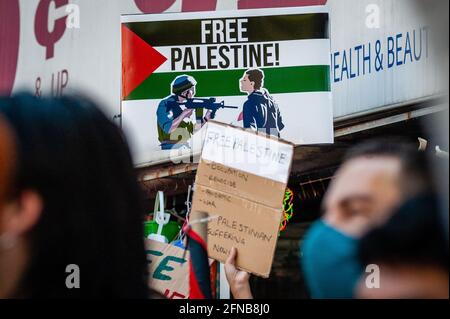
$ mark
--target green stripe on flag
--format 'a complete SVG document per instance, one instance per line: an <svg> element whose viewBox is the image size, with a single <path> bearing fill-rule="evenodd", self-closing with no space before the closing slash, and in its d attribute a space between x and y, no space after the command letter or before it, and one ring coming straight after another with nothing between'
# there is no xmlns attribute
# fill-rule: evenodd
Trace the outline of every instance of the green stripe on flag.
<svg viewBox="0 0 450 319"><path fill-rule="evenodd" d="M193 76L197 80L196 93L197 97L235 96L244 95L239 88L239 81L246 69L238 69L236 70L225 70L180 72L153 73L124 100L155 99L162 99L170 94L170 85L177 75L185 74ZM329 65L315 65L311 66L284 67L276 68L262 68L265 75L264 82L264 86L271 94L288 93L315 92L326 92L330 91L330 69Z"/></svg>

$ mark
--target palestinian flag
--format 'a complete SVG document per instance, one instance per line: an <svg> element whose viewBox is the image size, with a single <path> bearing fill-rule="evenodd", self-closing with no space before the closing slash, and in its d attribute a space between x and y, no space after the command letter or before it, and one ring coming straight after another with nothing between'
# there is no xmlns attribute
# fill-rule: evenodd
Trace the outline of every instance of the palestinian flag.
<svg viewBox="0 0 450 319"><path fill-rule="evenodd" d="M261 68L265 74L264 84L271 94L302 92L330 92L329 72L328 13L323 13L241 17L247 19L246 27L247 33L245 43L202 43L202 19L190 19L161 21L131 22L122 24L122 100L162 99L169 94L170 85L176 76L184 74L193 76L197 81L197 97L242 96L238 83L244 72L250 68Z"/></svg>
<svg viewBox="0 0 450 319"><path fill-rule="evenodd" d="M189 267L189 284L190 290L189 299L212 299L210 275L210 270L207 251L207 247L205 242L198 233L195 232L191 227L187 225L184 230L188 239L187 246L190 254Z"/></svg>

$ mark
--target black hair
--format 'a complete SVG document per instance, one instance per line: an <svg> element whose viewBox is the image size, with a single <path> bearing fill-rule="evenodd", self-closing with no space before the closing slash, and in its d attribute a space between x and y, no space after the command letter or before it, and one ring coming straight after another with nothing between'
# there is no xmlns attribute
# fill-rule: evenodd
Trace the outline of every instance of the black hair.
<svg viewBox="0 0 450 319"><path fill-rule="evenodd" d="M349 150L343 160L346 161L362 157L368 158L379 157L390 157L398 159L401 163L400 182L400 190L405 200L406 199L425 191L431 191L432 186L430 169L427 163L426 155L418 150L416 146L410 142L402 138L397 137L381 138L368 140L354 146Z"/></svg>
<svg viewBox="0 0 450 319"><path fill-rule="evenodd" d="M15 159L15 144L14 139L8 126L6 122L0 117L0 208L6 198L10 197L8 193L12 190L10 188L11 180L11 174L13 170Z"/></svg>
<svg viewBox="0 0 450 319"><path fill-rule="evenodd" d="M364 265L372 264L407 265L411 265L436 266L448 272L449 260L448 250L438 210L438 203L436 197L428 192L417 196L405 202L393 215L385 224L371 230L360 240L358 253L360 261Z"/></svg>
<svg viewBox="0 0 450 319"><path fill-rule="evenodd" d="M0 113L7 120L14 131L18 145L18 165L15 176L16 195L25 190L33 190L42 197L44 206L39 220L28 235L30 246L30 263L15 294L21 297L54 297L59 298L82 297L144 298L148 296L146 260L143 238L143 212L140 193L127 144L119 128L107 119L94 103L87 98L70 97L38 99L28 94L21 94L10 98L0 99ZM80 289L68 289L66 285L66 266L75 263L80 269Z"/></svg>

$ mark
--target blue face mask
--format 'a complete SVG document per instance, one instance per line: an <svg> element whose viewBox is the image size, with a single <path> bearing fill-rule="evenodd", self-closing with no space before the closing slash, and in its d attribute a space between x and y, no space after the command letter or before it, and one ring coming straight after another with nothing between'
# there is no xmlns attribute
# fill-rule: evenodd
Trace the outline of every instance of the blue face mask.
<svg viewBox="0 0 450 319"><path fill-rule="evenodd" d="M362 273L362 269L356 257L358 241L336 230L320 220L313 225L306 235L305 240L301 247L301 262L305 279L310 291L312 298L338 299L351 298L354 296L354 289Z"/></svg>

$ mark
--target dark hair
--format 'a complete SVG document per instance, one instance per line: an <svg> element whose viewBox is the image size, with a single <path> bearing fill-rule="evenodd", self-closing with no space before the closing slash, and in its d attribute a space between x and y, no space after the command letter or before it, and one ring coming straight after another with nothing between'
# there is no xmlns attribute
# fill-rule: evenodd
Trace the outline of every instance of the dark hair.
<svg viewBox="0 0 450 319"><path fill-rule="evenodd" d="M37 99L26 93L14 97L0 100L0 114L8 120L16 135L18 146L18 167L15 176L15 186L17 195L24 190L33 190L42 197L44 205L39 221L29 234L30 248L30 263L16 294L25 297L55 297L59 298L78 297L132 297L143 298L148 295L146 280L146 260L143 237L141 197L128 148L121 131L101 113L93 102L85 98L67 97L55 99ZM67 276L66 267L70 264L77 264L80 270L80 289L67 289L65 282Z"/></svg>
<svg viewBox="0 0 450 319"><path fill-rule="evenodd" d="M415 145L401 138L391 137L392 138L375 139L366 141L351 148L344 157L344 161L362 157L368 158L377 157L390 157L399 159L401 163L401 170L400 191L405 199L425 191L429 191L432 186L430 173L425 154L419 151Z"/></svg>
<svg viewBox="0 0 450 319"><path fill-rule="evenodd" d="M15 159L15 147L12 134L6 122L0 117L0 208L4 201L9 195L11 180L11 174L13 170Z"/></svg>
<svg viewBox="0 0 450 319"><path fill-rule="evenodd" d="M248 75L249 80L255 83L254 86L255 90L257 90L261 88L262 86L262 82L264 78L264 76L263 72L259 69L249 69L244 73Z"/></svg>
<svg viewBox="0 0 450 319"><path fill-rule="evenodd" d="M361 239L359 245L359 258L363 265L378 263L384 263L392 265L418 265L437 266L448 271L449 261L448 250L438 210L438 205L436 197L430 194L421 194L421 195L409 200L402 205L385 224L372 230Z"/></svg>

